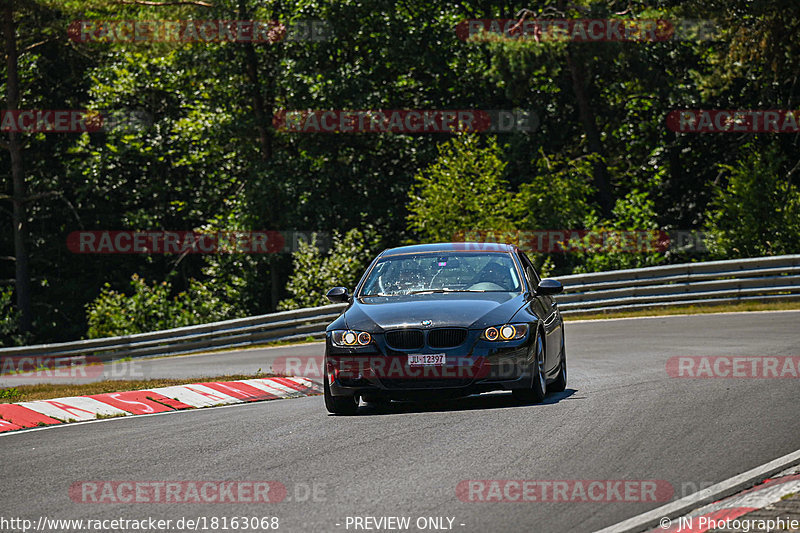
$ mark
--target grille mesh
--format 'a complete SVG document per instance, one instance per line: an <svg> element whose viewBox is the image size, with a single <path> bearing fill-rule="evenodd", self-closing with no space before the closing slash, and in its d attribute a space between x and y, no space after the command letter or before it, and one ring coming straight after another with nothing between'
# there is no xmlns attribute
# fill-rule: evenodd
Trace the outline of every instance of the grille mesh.
<svg viewBox="0 0 800 533"><path fill-rule="evenodd" d="M441 328L431 330L428 334L428 345L433 348L442 348L455 347L460 345L465 341L467 334L467 330L460 328Z"/></svg>
<svg viewBox="0 0 800 533"><path fill-rule="evenodd" d="M415 349L423 347L423 331L407 329L409 330L397 330L386 332L386 341L389 346L399 349Z"/></svg>

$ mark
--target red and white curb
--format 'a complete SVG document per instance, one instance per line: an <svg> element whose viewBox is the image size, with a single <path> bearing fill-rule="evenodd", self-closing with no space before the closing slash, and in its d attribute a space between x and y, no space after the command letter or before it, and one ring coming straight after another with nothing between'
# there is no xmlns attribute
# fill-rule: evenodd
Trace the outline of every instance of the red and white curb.
<svg viewBox="0 0 800 533"><path fill-rule="evenodd" d="M667 527L661 527L654 529L649 533L661 532L672 533L703 533L716 528L709 524L723 521L727 519L734 520L753 511L761 509L779 501L784 496L795 493L800 491L800 474L791 474L765 480L763 483L741 493L702 507L680 519L672 519ZM707 520L699 520L703 517Z"/></svg>
<svg viewBox="0 0 800 533"><path fill-rule="evenodd" d="M189 409L268 400L316 395L321 393L321 386L311 380L300 377L274 377L232 381L206 382L141 390L39 400L12 404L0 404L0 433L41 426L93 420L107 417L141 415Z"/></svg>
<svg viewBox="0 0 800 533"><path fill-rule="evenodd" d="M689 517L700 517L713 518L717 521L728 519L733 520L749 512L761 509L778 501L784 495L800 491L800 449L709 487L659 507L597 531L594 533L638 533L644 531L655 532L703 533L706 529L692 527L709 522L697 520L687 521Z"/></svg>

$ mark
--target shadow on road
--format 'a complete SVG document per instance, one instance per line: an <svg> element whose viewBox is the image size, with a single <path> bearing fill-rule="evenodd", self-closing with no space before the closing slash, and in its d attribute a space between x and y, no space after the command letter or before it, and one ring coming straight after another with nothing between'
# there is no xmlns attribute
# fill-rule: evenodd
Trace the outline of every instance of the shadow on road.
<svg viewBox="0 0 800 533"><path fill-rule="evenodd" d="M401 402L395 401L385 404L362 404L358 410L358 415L362 416L369 415L388 415L414 413L460 411L508 408L531 408L558 403L571 397L578 391L574 389L567 389L562 392L547 395L543 402L538 404L528 403L523 403L514 399L511 393L496 393L470 396L461 398L443 400L439 399L422 402Z"/></svg>

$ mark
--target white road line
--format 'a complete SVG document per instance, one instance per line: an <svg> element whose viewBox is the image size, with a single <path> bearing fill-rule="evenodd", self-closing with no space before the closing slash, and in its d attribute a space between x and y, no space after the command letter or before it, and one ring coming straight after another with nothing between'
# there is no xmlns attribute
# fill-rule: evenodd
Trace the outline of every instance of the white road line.
<svg viewBox="0 0 800 533"><path fill-rule="evenodd" d="M652 510L597 531L594 533L630 533L639 532L658 525L659 521L665 517L676 519L680 517L702 505L710 503L750 487L755 483L796 464L800 463L800 450L791 453L690 495Z"/></svg>

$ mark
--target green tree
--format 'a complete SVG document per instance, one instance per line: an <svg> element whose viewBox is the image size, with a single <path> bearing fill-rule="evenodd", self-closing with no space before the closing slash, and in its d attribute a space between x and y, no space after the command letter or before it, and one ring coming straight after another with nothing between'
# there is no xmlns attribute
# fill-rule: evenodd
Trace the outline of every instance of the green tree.
<svg viewBox="0 0 800 533"><path fill-rule="evenodd" d="M520 187L514 203L515 207L514 219L520 230L569 230L582 229L598 208L594 200L594 188L591 183L594 166L592 160L598 156L591 155L570 159L563 155L548 155L540 148L539 156L534 164L533 173ZM568 255L540 253L536 249L525 251L540 271L571 272L575 265L574 257ZM520 243L523 248L527 247L523 238Z"/></svg>
<svg viewBox="0 0 800 533"><path fill-rule="evenodd" d="M591 155L571 160L561 156L549 156L540 148L539 157L535 165L535 172L526 182L521 185L517 199L516 212L520 229L578 229L583 228L587 218L596 208L593 198L594 190L591 184L591 175L593 170L592 159L598 157Z"/></svg>
<svg viewBox="0 0 800 533"><path fill-rule="evenodd" d="M9 288L7 289L0 289L0 346L12 346L22 344L28 336L24 333L20 332L19 323L20 317L18 312L13 303L13 290Z"/></svg>
<svg viewBox="0 0 800 533"><path fill-rule="evenodd" d="M130 284L133 293L127 294L113 290L110 285L106 284L98 297L87 306L88 337L93 338L134 334L205 323L241 317L243 313L233 304L231 298L221 297L210 288L197 280L191 280L188 290L172 296L172 285L167 281L149 284L137 275L133 275Z"/></svg>
<svg viewBox="0 0 800 533"><path fill-rule="evenodd" d="M328 290L335 286L344 286L352 290L377 250L379 242L378 236L370 226L363 230L353 229L342 235L337 232L333 236L331 249L326 253L321 250L314 237L311 242L300 241L299 248L293 255L293 270L286 287L290 297L280 302L279 309L285 310L326 305L331 303L324 297Z"/></svg>
<svg viewBox="0 0 800 533"><path fill-rule="evenodd" d="M504 231L513 229L513 195L507 182L503 177L506 164L503 160L503 153L495 138L488 138L485 147L481 147L478 135L461 134L440 145L437 160L417 174L409 196L407 221L409 229L418 234L423 241L452 241L459 232L481 230Z"/></svg>
<svg viewBox="0 0 800 533"><path fill-rule="evenodd" d="M570 246L577 246L581 251L574 254L574 273L602 271L653 266L664 262L665 254L660 248L660 236L654 204L650 194L646 189L634 189L616 200L611 219L601 219L593 214L587 218L587 228L591 229L584 238L569 242Z"/></svg>
<svg viewBox="0 0 800 533"><path fill-rule="evenodd" d="M712 238L710 248L713 254L721 258L752 257L793 253L800 251L800 189L782 172L783 160L775 146L765 151L748 146L743 149L741 162L735 165L719 165L729 175L723 184L715 186L713 199L706 214Z"/></svg>
<svg viewBox="0 0 800 533"><path fill-rule="evenodd" d="M663 119L675 109L792 109L798 100L800 5L796 0L688 0L680 2L633 0L541 0L511 8L499 3L434 4L424 1L299 0L293 3L253 0L162 2L99 0L4 0L2 41L6 52L0 80L5 109L67 109L142 110L153 119L148 128L79 134L3 133L0 142L0 224L0 282L13 281L18 302L28 302L36 342L73 339L86 333L85 306L105 288L128 296L131 273L155 283L169 280L168 301L201 283L213 298L236 305L236 313L258 314L274 309L293 270L288 255L72 255L65 246L66 235L78 229L183 230L288 230L342 232L371 223L389 246L409 240L449 240L460 230L522 228L693 229L711 221L724 238L734 215L731 169L749 165L746 143L755 151L774 148L775 160L776 194L787 191L780 209L785 224L767 248L741 248L741 244L714 249L717 256L800 251L785 228L792 228L799 135L687 135L668 130ZM273 129L269 114L284 109L524 109L539 115L539 129L468 140L429 135L292 133ZM464 19L508 18L520 7L529 7L537 18L703 19L716 21L712 40L683 35L672 41L582 43L491 37L465 42L453 30ZM75 43L66 32L74 20L229 20L250 18L291 23L312 19L327 21L326 41L166 43L131 42ZM547 258L557 273L686 260L677 254L606 256L601 250L592 255L552 254ZM178 324L194 300L183 300L184 307L167 306L173 317L163 323ZM288 295L303 286L296 269Z"/></svg>

